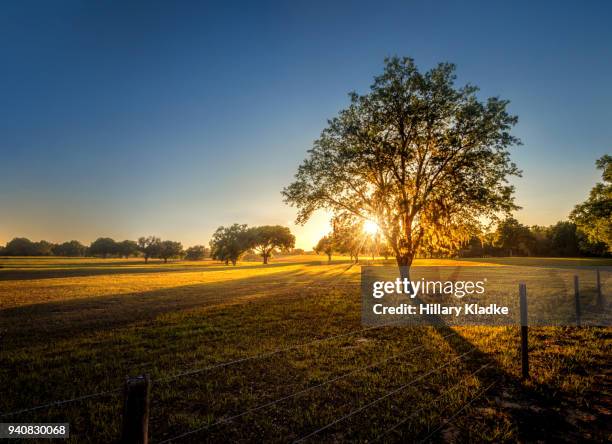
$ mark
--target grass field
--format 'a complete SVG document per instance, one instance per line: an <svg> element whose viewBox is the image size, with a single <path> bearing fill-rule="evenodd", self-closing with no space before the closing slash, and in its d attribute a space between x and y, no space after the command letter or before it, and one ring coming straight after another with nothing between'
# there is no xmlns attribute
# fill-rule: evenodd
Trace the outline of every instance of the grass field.
<svg viewBox="0 0 612 444"><path fill-rule="evenodd" d="M328 265L321 256L282 257L267 266L246 261L232 268L212 261L159 263L128 260L33 258L0 259L0 414L122 387L126 375L149 374L153 382L150 429L151 441L156 443L193 431L175 442L264 441L288 442L305 437L312 442L365 441L397 442L428 441L610 441L611 405L611 328L533 328L530 335L532 380L521 382L517 327L406 328L384 327L365 329L360 321L359 266L340 259ZM113 391L109 394L1 418L0 422L70 422L72 442L116 442L121 424L122 393ZM608 260L507 258L480 260L422 260L415 265L500 265L591 266L612 265Z"/></svg>

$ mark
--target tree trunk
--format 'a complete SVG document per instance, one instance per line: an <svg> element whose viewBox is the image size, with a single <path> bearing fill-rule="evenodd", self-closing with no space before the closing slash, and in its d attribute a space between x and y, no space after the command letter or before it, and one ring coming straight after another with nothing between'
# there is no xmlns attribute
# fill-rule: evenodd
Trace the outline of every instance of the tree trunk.
<svg viewBox="0 0 612 444"><path fill-rule="evenodd" d="M231 261L233 266L237 266L236 265L237 260L236 259L232 259Z"/></svg>
<svg viewBox="0 0 612 444"><path fill-rule="evenodd" d="M410 268L413 261L413 255L409 254L405 254L403 255L397 255L396 260L400 274L401 279L410 279Z"/></svg>
<svg viewBox="0 0 612 444"><path fill-rule="evenodd" d="M328 258L328 262L330 262L331 264L332 258L332 254L330 253L327 254Z"/></svg>
<svg viewBox="0 0 612 444"><path fill-rule="evenodd" d="M144 260L145 258L145 264L148 263L148 258L149 260L148 256L145 255Z"/></svg>
<svg viewBox="0 0 612 444"><path fill-rule="evenodd" d="M263 256L263 264L268 264L268 254L264 253Z"/></svg>
<svg viewBox="0 0 612 444"><path fill-rule="evenodd" d="M164 263L167 263L167 258L164 258Z"/></svg>

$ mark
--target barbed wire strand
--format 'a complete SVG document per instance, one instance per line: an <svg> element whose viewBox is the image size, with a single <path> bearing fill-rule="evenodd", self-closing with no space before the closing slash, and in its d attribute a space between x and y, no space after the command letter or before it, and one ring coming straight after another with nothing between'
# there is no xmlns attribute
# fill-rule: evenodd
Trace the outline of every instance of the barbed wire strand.
<svg viewBox="0 0 612 444"><path fill-rule="evenodd" d="M449 418L443 422L435 429L430 433L422 440L419 442L420 444L424 443L443 427L448 424L453 420L463 411L483 395L492 387L499 381L497 380L490 384L485 388L478 393L478 394L465 404L458 410Z"/></svg>
<svg viewBox="0 0 612 444"><path fill-rule="evenodd" d="M215 426L230 422L245 415L261 410L292 398L332 383L364 370L375 367L402 356L405 356L419 349L423 348L426 344L422 344L406 351L386 358L365 366L360 367L338 376L334 377L315 385L306 388L293 393L244 411L240 413L213 423L184 433L175 437L166 439L157 444L163 444L180 439L187 436L209 429ZM453 332L440 339L445 339L457 333Z"/></svg>
<svg viewBox="0 0 612 444"><path fill-rule="evenodd" d="M93 393L80 396L73 398L61 400L56 400L51 402L28 408L2 413L0 413L0 418L7 417L30 412L63 405L103 396L120 393L124 388L117 388L115 389ZM228 366L251 359L262 357L267 354L262 354L226 362L215 365L195 371L196 373L202 371L210 370L215 368ZM171 380L181 376L192 374L191 372L184 372L183 374L179 374L168 378L163 378L156 381L157 382L166 382L166 380ZM347 271L352 267L349 266L332 279L332 283L343 275ZM311 341L314 342L334 339L331 337L329 338L323 338L319 340ZM309 343L294 345L293 348L309 345ZM272 355L286 350L280 350L268 353ZM320 287L324 287L327 285L320 285ZM356 332L349 332L352 334ZM336 337L342 336L341 334Z"/></svg>
<svg viewBox="0 0 612 444"><path fill-rule="evenodd" d="M437 402L444 397L461 387L463 383L467 382L471 378L475 376L483 370L492 366L492 364L485 364L475 371L468 375L450 388L442 392L432 400L428 401L428 404L433 404ZM383 438L406 423L409 420L429 407L431 406L427 405L414 411L408 416L403 419L388 429L383 433L376 438L373 442L379 442Z"/></svg>
<svg viewBox="0 0 612 444"><path fill-rule="evenodd" d="M262 359L277 354L295 349L300 348L319 343L349 336L371 330L393 325L402 321L398 320L389 323L368 327L324 338L315 339L307 342L276 349L271 351L232 360L195 369L189 370L156 380L157 383L163 383L175 380L182 377L189 376L216 369L226 367L251 360ZM336 276L330 285L333 286L333 282L339 280L340 277L352 267L349 266Z"/></svg>
<svg viewBox="0 0 612 444"><path fill-rule="evenodd" d="M460 355L441 366L431 370L428 372L374 400L360 407L316 430L302 437L297 440L293 441L294 444L303 442L321 432L351 417L391 396L396 394L408 387L430 375L446 367L452 363L462 358L475 351L478 348L474 347L472 349Z"/></svg>
<svg viewBox="0 0 612 444"><path fill-rule="evenodd" d="M69 399L55 401L45 404L40 405L33 407L5 413L0 413L0 418L6 417L29 412L40 410L45 408L49 408L71 403L85 400L93 398L98 397L116 394L122 391L122 388L118 388L116 389L94 393L81 396Z"/></svg>
<svg viewBox="0 0 612 444"><path fill-rule="evenodd" d="M252 360L261 359L290 350L304 347L318 343L329 341L376 329L394 325L402 321L400 320L389 323L373 326L328 337L317 339L307 342L293 345L283 348L276 349L271 351L260 354L247 356L233 360L211 365L209 366L183 372L163 378L155 380L156 383L162 383L172 381L184 376L188 376L215 369L225 367Z"/></svg>

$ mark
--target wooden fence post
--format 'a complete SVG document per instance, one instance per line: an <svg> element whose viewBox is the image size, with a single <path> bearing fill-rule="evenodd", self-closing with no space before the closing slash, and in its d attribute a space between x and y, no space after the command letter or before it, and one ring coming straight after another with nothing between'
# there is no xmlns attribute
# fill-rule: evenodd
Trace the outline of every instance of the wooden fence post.
<svg viewBox="0 0 612 444"><path fill-rule="evenodd" d="M529 369L528 346L528 322L527 299L527 295L526 284L522 283L519 286L520 317L521 325L521 351L522 373L523 380L529 378Z"/></svg>
<svg viewBox="0 0 612 444"><path fill-rule="evenodd" d="M581 325L581 307L580 303L579 284L579 279L577 275L575 275L574 278L575 300L576 320L576 324L579 328Z"/></svg>
<svg viewBox="0 0 612 444"><path fill-rule="evenodd" d="M124 396L125 395L123 415L122 432L120 443L124 444L148 444L148 438L149 409L150 399L150 379L148 374L143 376L129 377L126 379Z"/></svg>
<svg viewBox="0 0 612 444"><path fill-rule="evenodd" d="M603 301L601 284L600 271L598 268L596 271L596 282L597 302L597 307L599 308L603 308Z"/></svg>

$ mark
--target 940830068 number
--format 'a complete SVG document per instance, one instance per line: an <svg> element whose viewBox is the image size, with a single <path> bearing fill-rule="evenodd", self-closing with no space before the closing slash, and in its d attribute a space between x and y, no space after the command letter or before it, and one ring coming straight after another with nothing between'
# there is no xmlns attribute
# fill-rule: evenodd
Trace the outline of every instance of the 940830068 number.
<svg viewBox="0 0 612 444"><path fill-rule="evenodd" d="M69 438L69 423L0 423L0 438L17 438L21 439L28 438Z"/></svg>

